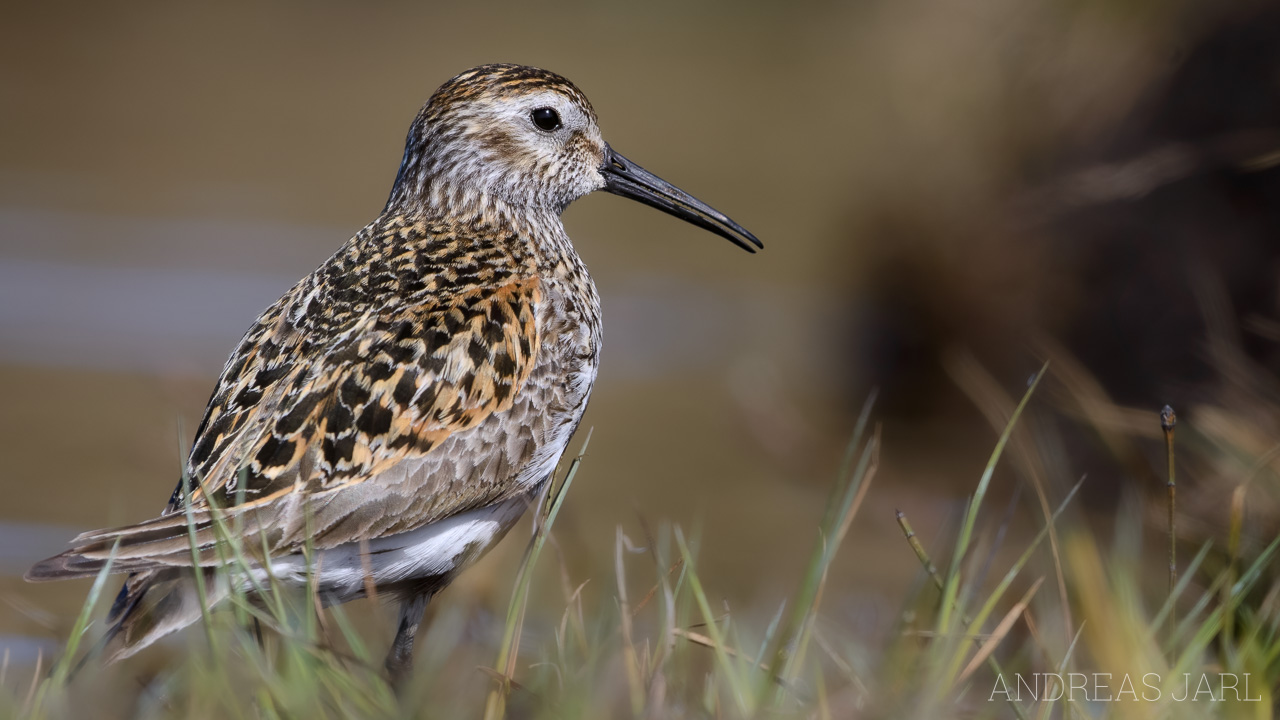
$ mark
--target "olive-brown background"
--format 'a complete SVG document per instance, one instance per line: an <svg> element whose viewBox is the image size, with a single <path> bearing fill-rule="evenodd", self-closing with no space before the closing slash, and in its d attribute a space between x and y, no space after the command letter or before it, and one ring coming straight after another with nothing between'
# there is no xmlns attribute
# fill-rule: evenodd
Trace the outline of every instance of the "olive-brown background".
<svg viewBox="0 0 1280 720"><path fill-rule="evenodd" d="M605 311L605 358L584 427L594 427L589 455L557 533L569 567L597 601L608 603L615 525L641 538L641 519L701 528L706 583L732 605L771 607L794 586L859 406L879 386L884 462L838 564L833 607L855 621L893 614L918 566L894 524L893 509L908 509L928 545L975 482L996 435L955 382L980 364L1002 391L1018 395L1052 337L1120 399L1144 408L1194 397L1215 375L1205 349L1205 297L1264 328L1276 311L1271 166L1244 172L1232 163L1279 127L1274 22L1248 3L870 0L864 2L436 3L10 3L0 10L0 601L0 644L22 659L53 646L82 600L85 584L24 585L21 571L80 530L144 520L162 507L220 365L252 317L378 213L397 167L408 122L435 86L467 67L492 61L540 65L570 77L592 98L607 139L629 157L729 214L763 238L767 249L752 257L709 234L616 196L590 196L567 210L564 221L599 285ZM519 541L506 543L449 593L505 598ZM1091 496L1099 507L1132 473L1070 442L1059 475L1095 472ZM1197 148L1235 130L1261 131L1219 166L1212 152L1161 175L1164 148ZM1155 153L1148 165L1077 191L1072 179ZM1242 333L1240 343L1265 367L1272 359L1266 333Z"/></svg>

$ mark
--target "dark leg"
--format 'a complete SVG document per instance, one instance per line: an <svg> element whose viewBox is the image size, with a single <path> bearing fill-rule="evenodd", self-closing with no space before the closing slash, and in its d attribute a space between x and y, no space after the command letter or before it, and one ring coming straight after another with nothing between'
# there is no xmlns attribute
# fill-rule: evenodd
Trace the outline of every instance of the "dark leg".
<svg viewBox="0 0 1280 720"><path fill-rule="evenodd" d="M400 607L397 633L386 658L385 665L393 685L398 687L409 675L412 669L414 650L417 630L422 620L425 609L432 595L430 592L421 592L403 600Z"/></svg>

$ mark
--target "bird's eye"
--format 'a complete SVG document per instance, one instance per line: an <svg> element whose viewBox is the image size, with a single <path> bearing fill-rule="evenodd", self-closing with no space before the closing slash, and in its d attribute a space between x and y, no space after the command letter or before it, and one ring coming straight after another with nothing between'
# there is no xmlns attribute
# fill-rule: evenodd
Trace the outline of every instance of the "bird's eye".
<svg viewBox="0 0 1280 720"><path fill-rule="evenodd" d="M553 109L548 107L544 107L533 110L531 114L531 118L534 124L540 129L547 132L553 132L561 127L561 122L559 114Z"/></svg>

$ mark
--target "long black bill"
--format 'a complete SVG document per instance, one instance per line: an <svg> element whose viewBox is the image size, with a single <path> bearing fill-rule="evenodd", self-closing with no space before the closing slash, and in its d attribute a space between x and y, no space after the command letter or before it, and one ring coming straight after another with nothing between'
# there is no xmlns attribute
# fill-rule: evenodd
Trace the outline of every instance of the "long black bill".
<svg viewBox="0 0 1280 720"><path fill-rule="evenodd" d="M726 238L742 249L752 253L764 245L754 235L725 215L632 162L606 145L606 160L601 170L605 180L605 191L641 202Z"/></svg>

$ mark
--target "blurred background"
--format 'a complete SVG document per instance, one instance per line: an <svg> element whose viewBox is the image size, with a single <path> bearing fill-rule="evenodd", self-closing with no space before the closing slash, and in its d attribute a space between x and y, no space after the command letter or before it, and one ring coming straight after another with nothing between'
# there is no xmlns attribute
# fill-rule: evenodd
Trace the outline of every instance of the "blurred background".
<svg viewBox="0 0 1280 720"><path fill-rule="evenodd" d="M607 138L620 152L734 217L767 243L756 257L660 213L609 195L585 198L563 219L601 289L607 333L602 369L583 428L594 427L589 454L556 532L565 569L598 602L609 603L616 525L642 545L646 529L667 519L702 533L702 577L726 604L769 612L797 583L855 417L875 387L883 448L880 469L841 556L826 610L848 626L885 627L920 568L893 521L895 508L908 513L930 548L975 484L1011 406L1046 359L1054 363L1013 463L996 478L995 492L1008 498L1017 476L1034 476L1056 494L1086 473L1085 506L1105 519L1122 496L1163 493L1159 407L1179 409L1189 540L1220 534L1229 499L1222 485L1248 471L1266 481L1250 501L1250 533L1276 532L1275 446L1280 439L1280 13L1259 2L950 0L767 3L658 1L646 3L130 3L8 3L0 13L0 642L15 663L58 648L88 584L25 585L20 573L82 530L140 521L162 509L222 362L253 317L378 214L395 175L409 121L436 86L463 69L491 61L539 65L568 76L592 99ZM522 543L513 537L445 594L456 605L504 606ZM1036 526L1040 508L1028 493L1010 507L1014 530Z"/></svg>

